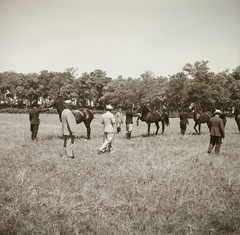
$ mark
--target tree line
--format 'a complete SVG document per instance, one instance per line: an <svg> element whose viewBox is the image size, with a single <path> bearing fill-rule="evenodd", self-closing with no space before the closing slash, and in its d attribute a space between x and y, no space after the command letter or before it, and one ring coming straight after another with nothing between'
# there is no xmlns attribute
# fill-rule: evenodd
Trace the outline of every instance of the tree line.
<svg viewBox="0 0 240 235"><path fill-rule="evenodd" d="M214 103L214 106L223 109L234 106L240 102L240 65L231 72L227 69L218 73L211 72L208 66L208 61L198 61L193 64L187 63L180 72L167 77L161 76L155 76L153 72L147 70L137 78L119 76L115 78L108 77L105 71L97 69L92 72L83 74L78 76L76 68L69 68L62 72L51 72L44 70L39 73L34 73L24 74L11 71L0 73L0 100L6 104L12 104L14 103L32 105L37 102L41 101L43 105L47 105L59 95L66 99L76 100L76 107L87 107L92 104L96 108L102 108L107 104L111 103L116 108L121 108L125 109L129 104L134 105L138 105L144 103L148 103L152 109L159 109L164 106L171 110L177 111L178 109L188 107L190 103L197 103L205 109Z"/></svg>

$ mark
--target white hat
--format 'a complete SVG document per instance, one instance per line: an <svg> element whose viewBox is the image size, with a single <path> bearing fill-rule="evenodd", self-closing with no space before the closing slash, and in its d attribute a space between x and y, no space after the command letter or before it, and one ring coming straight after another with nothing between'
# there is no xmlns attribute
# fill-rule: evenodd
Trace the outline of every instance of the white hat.
<svg viewBox="0 0 240 235"><path fill-rule="evenodd" d="M110 105L106 105L106 110L113 110L113 107L109 104Z"/></svg>
<svg viewBox="0 0 240 235"><path fill-rule="evenodd" d="M70 100L66 100L64 103L67 105L73 105L72 101Z"/></svg>
<svg viewBox="0 0 240 235"><path fill-rule="evenodd" d="M216 109L214 113L217 114L217 113L220 114L222 112L218 109Z"/></svg>

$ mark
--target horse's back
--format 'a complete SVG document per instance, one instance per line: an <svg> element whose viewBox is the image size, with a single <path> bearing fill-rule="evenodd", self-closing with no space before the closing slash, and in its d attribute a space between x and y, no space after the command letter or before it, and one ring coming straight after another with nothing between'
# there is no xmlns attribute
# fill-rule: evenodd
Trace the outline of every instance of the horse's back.
<svg viewBox="0 0 240 235"><path fill-rule="evenodd" d="M77 124L82 123L80 122L84 121L85 117L83 112L80 110L72 110L72 112L76 120Z"/></svg>
<svg viewBox="0 0 240 235"><path fill-rule="evenodd" d="M149 116L149 121L152 123L161 121L161 116L160 112L155 111L151 113L153 114Z"/></svg>
<svg viewBox="0 0 240 235"><path fill-rule="evenodd" d="M205 112L200 114L198 113L197 113L194 119L195 122L206 123L209 121L212 116L213 115L209 112Z"/></svg>

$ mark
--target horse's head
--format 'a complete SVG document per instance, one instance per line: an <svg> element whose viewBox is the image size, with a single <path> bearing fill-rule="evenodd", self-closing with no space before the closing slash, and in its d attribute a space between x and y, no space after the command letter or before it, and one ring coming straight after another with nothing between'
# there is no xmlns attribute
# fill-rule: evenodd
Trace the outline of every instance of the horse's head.
<svg viewBox="0 0 240 235"><path fill-rule="evenodd" d="M143 106L137 106L136 105L135 110L137 113L141 113L143 108Z"/></svg>
<svg viewBox="0 0 240 235"><path fill-rule="evenodd" d="M57 108L59 104L63 104L61 105L65 106L63 101L61 97L62 96L58 96L55 100L53 100L49 107Z"/></svg>

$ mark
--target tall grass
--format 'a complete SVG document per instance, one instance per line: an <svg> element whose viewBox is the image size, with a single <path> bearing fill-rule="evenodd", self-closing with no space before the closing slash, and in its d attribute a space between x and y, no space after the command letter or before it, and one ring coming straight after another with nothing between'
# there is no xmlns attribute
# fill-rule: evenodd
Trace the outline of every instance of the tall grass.
<svg viewBox="0 0 240 235"><path fill-rule="evenodd" d="M228 118L226 129L226 136L219 155L207 154L209 136L206 124L202 126L202 135L194 135L192 119L185 136L180 136L179 118L170 119L170 126L166 128L163 136L154 134L155 126L151 126L151 136L147 136L147 126L144 122L137 127L134 122L133 138L129 141L125 137L124 126L121 134L115 134L113 145L115 150L115 154L98 155L97 150L102 143L102 126L100 122L100 115L95 115L92 124L92 139L88 141L83 141L87 131L83 123L78 125L76 144L76 159L68 160L64 157L61 136L61 125L57 115L53 114L46 116L42 114L38 142L31 142L28 117L24 114L0 114L1 151L0 160L1 164L0 169L0 234L90 234L104 235L109 234L130 234L134 235L149 234L218 234L235 235L240 234L240 158L240 139L234 119Z"/></svg>

